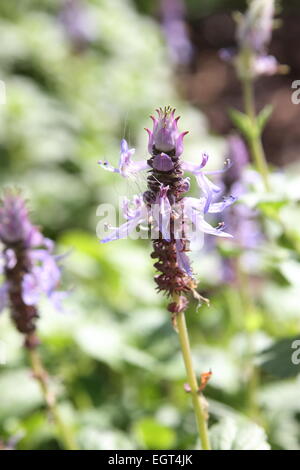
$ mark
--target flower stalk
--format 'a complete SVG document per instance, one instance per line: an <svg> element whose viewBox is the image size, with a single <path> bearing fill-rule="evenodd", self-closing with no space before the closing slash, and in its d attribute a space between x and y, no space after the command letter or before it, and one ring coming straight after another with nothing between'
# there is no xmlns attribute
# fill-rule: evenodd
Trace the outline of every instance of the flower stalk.
<svg viewBox="0 0 300 470"><path fill-rule="evenodd" d="M251 155L257 169L261 176L263 180L266 191L270 191L269 176L269 172L268 167L259 129L255 107L254 90L254 85L252 77L242 77L242 82L243 98L245 113L248 117L252 127L252 131L247 134L247 139Z"/></svg>
<svg viewBox="0 0 300 470"><path fill-rule="evenodd" d="M33 374L33 376L39 384L44 400L57 429L59 435L63 443L66 450L76 450L77 446L70 430L65 424L61 417L57 404L56 396L49 386L49 379L48 374L45 369L42 363L41 358L37 349L36 348L28 349L28 354L29 360Z"/></svg>
<svg viewBox="0 0 300 470"><path fill-rule="evenodd" d="M184 362L193 405L195 415L196 419L201 446L203 450L211 450L209 439L207 423L208 416L205 408L206 404L202 394L199 390L199 386L193 366L189 337L185 317L184 311L182 311L177 314L176 320L176 324L179 337L182 354ZM173 299L175 303L179 302L178 296L174 294Z"/></svg>
<svg viewBox="0 0 300 470"><path fill-rule="evenodd" d="M247 140L252 158L255 165L262 178L266 192L270 190L269 177L269 172L265 154L262 143L261 136L264 127L270 115L270 107L266 107L258 116L256 113L254 95L254 81L260 76L265 75L270 76L279 73L286 73L288 70L288 66L279 64L274 56L268 55L267 50L268 46L271 41L275 10L275 4L274 0L251 0L245 14L236 14L237 25L236 36L238 48L235 50L222 49L220 52L221 58L234 64L237 76L242 84L243 98L245 113L233 112L232 117L234 122Z"/></svg>

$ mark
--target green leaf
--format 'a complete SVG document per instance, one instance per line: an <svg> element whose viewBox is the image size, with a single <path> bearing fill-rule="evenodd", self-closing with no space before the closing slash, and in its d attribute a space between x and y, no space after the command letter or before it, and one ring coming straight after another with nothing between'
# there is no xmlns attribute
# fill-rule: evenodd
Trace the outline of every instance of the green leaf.
<svg viewBox="0 0 300 470"><path fill-rule="evenodd" d="M0 381L1 399L0 418L3 419L9 417L18 416L30 412L43 403L43 400L37 382L32 378L30 369L20 369L18 370L9 370L1 373Z"/></svg>
<svg viewBox="0 0 300 470"><path fill-rule="evenodd" d="M258 115L257 118L257 125L260 132L261 133L266 125L273 111L273 106L271 105L266 105Z"/></svg>
<svg viewBox="0 0 300 470"><path fill-rule="evenodd" d="M228 112L231 119L233 123L247 139L248 139L253 136L254 130L253 125L249 117L245 114L241 112L231 108Z"/></svg>
<svg viewBox="0 0 300 470"><path fill-rule="evenodd" d="M76 339L77 343L86 354L95 359L103 362L115 369L120 369L124 361L132 365L146 369L153 369L156 365L155 360L145 352L139 350L128 343L124 329L118 327L118 325L113 323L109 324L104 322L103 323L86 325L80 328L76 335Z"/></svg>
<svg viewBox="0 0 300 470"><path fill-rule="evenodd" d="M176 440L176 436L175 432L171 429L161 424L152 418L145 418L135 423L134 430L138 440L143 447L149 449L168 449L173 448Z"/></svg>
<svg viewBox="0 0 300 470"><path fill-rule="evenodd" d="M242 419L224 418L221 422L213 426L210 431L211 437L211 443L213 450L270 450L270 447L266 440L266 436L264 430L254 423L248 420Z"/></svg>
<svg viewBox="0 0 300 470"><path fill-rule="evenodd" d="M279 266L281 274L282 274L288 283L288 284L298 286L300 287L300 265L298 261L294 259L287 259L283 261L282 261Z"/></svg>
<svg viewBox="0 0 300 470"><path fill-rule="evenodd" d="M266 216L275 220L278 220L278 216L281 209L286 205L288 201L281 199L275 199L274 197L274 200L268 200L260 201L257 205L257 206Z"/></svg>

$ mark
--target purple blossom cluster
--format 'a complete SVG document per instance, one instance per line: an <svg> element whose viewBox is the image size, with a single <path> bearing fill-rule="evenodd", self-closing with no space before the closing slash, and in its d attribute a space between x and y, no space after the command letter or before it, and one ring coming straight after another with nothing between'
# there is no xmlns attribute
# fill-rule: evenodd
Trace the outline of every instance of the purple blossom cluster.
<svg viewBox="0 0 300 470"><path fill-rule="evenodd" d="M225 223L230 226L235 235L232 241L237 250L237 254L242 255L251 263L256 260L255 252L264 239L263 234L258 219L258 211L248 206L242 202L233 206L225 213ZM248 191L250 186L256 184L260 181L260 177L256 171L248 168L249 156L247 148L242 138L236 134L233 134L228 137L228 153L233 161L232 171L224 175L223 182L225 186L237 199L241 199ZM237 263L236 258L226 258L222 258L223 272L223 277L225 282L236 282L237 276Z"/></svg>
<svg viewBox="0 0 300 470"><path fill-rule="evenodd" d="M42 296L46 295L53 303L55 307L60 308L60 302L67 293L57 290L61 276L61 270L58 264L58 258L53 254L54 244L50 239L44 237L38 228L32 224L23 198L16 192L9 190L3 196L0 211L0 241L2 246L1 259L1 268L4 280L0 290L0 311L6 307L10 309L12 317L19 331L27 335L35 331L35 323L38 315L36 306Z"/></svg>
<svg viewBox="0 0 300 470"><path fill-rule="evenodd" d="M157 117L151 116L153 123L153 130L147 129L148 137L148 151L151 156L147 161L133 162L134 149L129 149L126 140L121 141L121 155L118 168L114 168L107 162L98 162L104 169L118 173L124 177L129 177L143 170L148 170L148 188L144 193L134 197L131 203L125 198L123 206L123 212L126 222L118 228L113 228L110 234L100 241L104 243L126 237L139 226L146 226L151 227L151 232L157 256L162 259L175 256L172 269L176 271L179 278L178 270L183 275L192 278L193 274L188 257L185 253L201 244L204 233L227 238L232 236L224 231L223 223L214 228L205 219L206 214L216 214L221 212L235 201L234 197L230 196L217 201L221 193L221 188L211 181L208 177L224 173L230 166L230 162L226 161L223 169L215 171L209 171L205 169L208 159L208 155L204 153L198 164L184 162L181 158L183 151L183 139L187 132L180 132L178 128L179 117L175 117L175 109L167 108L157 110ZM183 196L190 189L190 178L184 175L185 170L195 176L200 191L199 198ZM166 260L157 264L160 270L165 269L164 264L170 263ZM181 290L165 287L161 290L168 290L170 294ZM168 267L168 280L172 277L171 271ZM167 257L161 252L169 253ZM176 231L175 227L179 227L180 231Z"/></svg>
<svg viewBox="0 0 300 470"><path fill-rule="evenodd" d="M261 75L273 75L284 70L284 66L280 66L275 57L267 53L267 48L271 39L272 34L274 11L274 0L251 0L249 7L245 14L238 16L238 24L236 36L239 52L229 49L221 49L220 54L221 58L226 61L233 61L236 65L238 74L243 78L257 77Z"/></svg>

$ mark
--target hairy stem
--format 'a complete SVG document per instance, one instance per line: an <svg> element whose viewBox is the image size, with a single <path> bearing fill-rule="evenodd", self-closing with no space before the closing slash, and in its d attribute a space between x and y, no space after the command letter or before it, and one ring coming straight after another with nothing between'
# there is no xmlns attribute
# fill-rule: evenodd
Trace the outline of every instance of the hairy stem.
<svg viewBox="0 0 300 470"><path fill-rule="evenodd" d="M30 362L34 377L38 382L44 398L46 404L49 410L57 428L59 434L64 444L66 450L76 450L76 444L70 431L64 423L60 415L57 405L55 396L52 390L50 390L48 383L48 375L43 366L41 360L40 356L36 348L28 349L28 353Z"/></svg>
<svg viewBox="0 0 300 470"><path fill-rule="evenodd" d="M211 450L208 433L206 412L204 408L202 393L198 391L199 387L193 367L190 345L184 312L179 312L177 315L177 325L181 348L187 375L188 381L191 391L192 401L197 423L201 445L203 450ZM175 302L177 300L176 296L173 296Z"/></svg>

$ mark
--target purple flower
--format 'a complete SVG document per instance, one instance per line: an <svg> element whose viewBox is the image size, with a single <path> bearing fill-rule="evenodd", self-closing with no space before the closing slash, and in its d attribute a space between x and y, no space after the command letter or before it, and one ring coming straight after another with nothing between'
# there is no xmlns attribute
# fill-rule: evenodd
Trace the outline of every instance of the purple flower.
<svg viewBox="0 0 300 470"><path fill-rule="evenodd" d="M36 249L31 252L30 257L32 264L31 272L24 274L22 285L23 289L23 300L28 305L33 305L37 304L42 296L45 295L51 300L56 291L56 290L60 283L61 271L54 257L50 251L46 249Z"/></svg>
<svg viewBox="0 0 300 470"><path fill-rule="evenodd" d="M253 65L253 69L255 76L266 75L270 76L274 75L280 71L280 70L284 70L284 66L280 66L280 65L275 57L270 55L260 55L255 58Z"/></svg>
<svg viewBox="0 0 300 470"><path fill-rule="evenodd" d="M234 183L239 181L242 176L244 170L249 161L249 155L248 150L244 141L238 134L230 134L227 140L227 152L230 157L232 163L232 167L230 172L224 174L224 178L223 179L226 185L229 187Z"/></svg>
<svg viewBox="0 0 300 470"><path fill-rule="evenodd" d="M257 217L258 217L258 212L250 208L243 204L237 204L232 212L227 215L230 217L229 223L230 222L234 228L236 234L235 239L237 245L245 250L252 250L257 248L261 243L264 239Z"/></svg>
<svg viewBox="0 0 300 470"><path fill-rule="evenodd" d="M161 233L163 238L168 241L170 241L170 226L171 214L172 208L168 196L169 186L165 186L161 185L155 203L151 207L151 214L156 224L155 228L157 233Z"/></svg>
<svg viewBox="0 0 300 470"><path fill-rule="evenodd" d="M185 245L182 239L176 239L175 245L176 247L176 255L178 267L190 277L192 278L193 276L193 272L190 263L190 261L185 251Z"/></svg>
<svg viewBox="0 0 300 470"><path fill-rule="evenodd" d="M215 228L205 220L205 214L216 214L221 212L236 200L231 196L216 202L216 197L220 195L221 189L212 182L208 177L224 173L231 166L228 159L223 169L215 171L204 171L208 158L207 154L203 154L199 164L183 162L180 158L183 148L182 141L186 132L180 133L177 126L178 118L175 118L175 110L169 107L157 110L158 118L152 117L153 123L153 131L147 129L149 140L148 150L151 154L151 158L147 160L148 173L147 184L147 190L141 195L135 197L131 203L125 198L123 205L123 212L126 222L119 227L108 227L113 231L101 241L104 243L126 237L138 227L147 227L151 232L151 237L153 241L154 251L151 256L159 259L155 264L156 269L162 273L154 277L159 289L170 295L175 293L179 295L190 290L194 291L195 281L187 253L190 249L198 249L203 243L203 233L227 238L232 236L223 231L224 225L220 224ZM190 186L189 178L184 176L184 169L194 174L198 183L200 191L199 198L183 197L184 193L188 191ZM127 145L121 144L121 154L130 152ZM132 160L128 159L127 169L130 165ZM123 174L120 170L110 169L114 171ZM121 162L125 161L122 156Z"/></svg>
<svg viewBox="0 0 300 470"><path fill-rule="evenodd" d="M147 208L143 200L142 194L138 196L134 196L132 203L126 198L124 198L123 203L123 216L128 220L124 224L119 227L114 227L108 226L112 231L109 236L102 239L101 242L104 243L128 237L138 226L148 221L148 213Z"/></svg>
<svg viewBox="0 0 300 470"><path fill-rule="evenodd" d="M172 161L171 157L164 153L160 153L155 156L153 160L153 168L157 169L156 170L165 172L170 171L174 168L174 165Z"/></svg>
<svg viewBox="0 0 300 470"><path fill-rule="evenodd" d="M161 108L157 109L158 118L151 116L153 123L153 130L146 129L149 135L148 148L149 153L155 152L157 154L161 153L162 154L171 152L178 157L183 153L183 138L189 131L179 133L178 128L178 123L179 117L175 118L175 109L168 107L163 109Z"/></svg>
<svg viewBox="0 0 300 470"><path fill-rule="evenodd" d="M206 153L203 153L202 158L200 164L196 164L185 162L183 162L182 167L185 170L190 172L194 174L199 187L202 191L205 197L204 213L210 212L209 208L215 196L221 192L221 188L212 182L206 177L209 175L218 175L223 173L227 171L232 165L230 160L228 159L225 161L223 169L211 171L206 171L202 169L206 166L208 161L209 157Z"/></svg>
<svg viewBox="0 0 300 470"><path fill-rule="evenodd" d="M119 164L118 168L115 168L106 161L99 161L98 164L103 168L108 171L118 173L122 176L126 178L140 171L147 169L148 166L146 161L134 162L132 161L132 157L135 152L135 148L129 149L127 141L124 138L121 142L121 147Z"/></svg>
<svg viewBox="0 0 300 470"><path fill-rule="evenodd" d="M254 259L254 251L264 239L257 217L258 212L242 203L236 204L227 211L224 218L226 223L231 227L235 234L233 242L239 253L243 250L246 255L250 255L251 259ZM228 152L233 162L233 168L229 175L224 173L224 184L235 197L239 198L244 194L248 192L248 187L252 184L257 183L260 178L256 171L247 169L247 164L249 160L248 152L244 142L238 135L233 134L228 139ZM222 258L223 274L223 279L228 283L234 283L237 278L237 264L235 258Z"/></svg>
<svg viewBox="0 0 300 470"><path fill-rule="evenodd" d="M245 250L251 250L257 247L261 243L264 238L260 225L257 219L258 214L257 210L251 208L242 203L240 203L235 205L226 213L225 220L234 229L235 235L234 243ZM251 184L256 183L260 178L257 172L255 171L244 168L236 181L231 184L231 192L238 198L247 192L248 188Z"/></svg>
<svg viewBox="0 0 300 470"><path fill-rule="evenodd" d="M67 34L78 52L85 49L89 44L95 40L96 36L96 25L91 13L84 3L79 0L66 0L64 3L63 8L59 16Z"/></svg>
<svg viewBox="0 0 300 470"><path fill-rule="evenodd" d="M7 191L5 198L3 200L3 205L0 209L0 238L3 243L14 243L18 242L22 240L27 244L29 239L32 228L27 216L27 212L24 201L21 198L15 197L15 195Z"/></svg>
<svg viewBox="0 0 300 470"><path fill-rule="evenodd" d="M2 254L3 272L5 280L0 291L0 310L6 307L10 308L12 317L19 331L27 335L35 331L35 322L38 317L36 306L42 296L46 296L57 305L56 295L60 282L61 270L53 253L54 245L52 241L44 237L37 227L31 224L25 203L20 194L12 191L7 191L2 199L2 207L0 207L0 240L3 245Z"/></svg>
<svg viewBox="0 0 300 470"><path fill-rule="evenodd" d="M203 238L203 234L213 235L219 237L230 238L233 236L223 231L224 225L220 224L216 227L214 227L207 222L204 218L205 213L204 210L207 204L205 197L199 199L190 197L185 197L183 200L183 211L184 231L185 237L189 242L191 251L198 251L202 248L204 239ZM222 212L227 207L235 202L235 198L231 197L226 198L221 202L211 204L208 211L209 213L216 214Z"/></svg>
<svg viewBox="0 0 300 470"><path fill-rule="evenodd" d="M226 237L231 237L231 235L221 230L212 226L204 220L204 209L207 201L205 197L199 198L186 197L181 200L179 204L174 204L171 206L168 195L169 190L168 186L161 186L155 202L149 207L145 204L141 196L135 196L131 204L127 198L124 198L123 205L123 215L127 220L124 224L117 228L113 227L109 227L112 231L110 235L100 241L104 243L128 237L132 231L136 229L138 225L151 225L152 233L159 235L160 232L166 241L170 241L170 223L172 212L176 214L176 218L181 220L186 225L187 231L185 235L191 241L205 233L217 236ZM230 196L217 203L211 203L208 209L208 213L213 214L219 213L235 202L236 198ZM187 224L191 224L198 229L194 234L189 234ZM182 229L175 233L175 238L182 237Z"/></svg>
<svg viewBox="0 0 300 470"><path fill-rule="evenodd" d="M237 31L237 40L241 48L247 48L255 52L259 55L264 53L267 46L271 39L272 33L274 10L274 0L252 0L246 13L239 19L239 23Z"/></svg>
<svg viewBox="0 0 300 470"><path fill-rule="evenodd" d="M171 59L174 64L187 65L191 59L193 51L191 43L188 34L186 24L184 20L185 7L182 0L161 0L162 23Z"/></svg>
<svg viewBox="0 0 300 470"><path fill-rule="evenodd" d="M275 57L267 54L267 47L271 39L272 34L274 10L274 0L252 0L246 13L238 17L238 25L236 35L239 52L232 49L222 49L220 52L220 57L227 62L233 62L236 67L238 75L243 79L254 78L263 75L273 75L277 73L286 73L287 67L278 63Z"/></svg>

